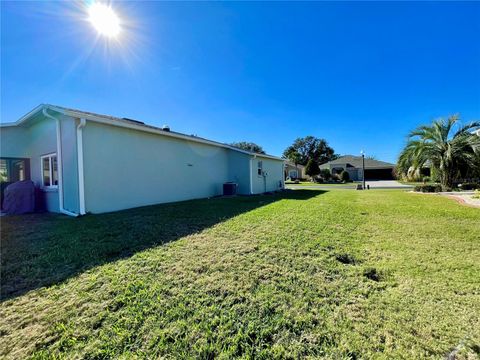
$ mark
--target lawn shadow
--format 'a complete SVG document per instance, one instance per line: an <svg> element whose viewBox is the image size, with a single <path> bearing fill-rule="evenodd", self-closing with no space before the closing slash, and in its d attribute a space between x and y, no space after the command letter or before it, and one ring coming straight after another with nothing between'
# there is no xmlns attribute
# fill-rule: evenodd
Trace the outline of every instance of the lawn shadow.
<svg viewBox="0 0 480 360"><path fill-rule="evenodd" d="M96 266L132 256L136 252L171 242L188 235L196 233L236 216L284 199L299 200L307 200L327 192L323 190L288 190L284 192L265 195L204 199L149 206L105 214L89 215L77 218L47 213L0 217L1 231L1 287L0 297L2 301L19 296L31 290L63 282L69 278Z"/></svg>

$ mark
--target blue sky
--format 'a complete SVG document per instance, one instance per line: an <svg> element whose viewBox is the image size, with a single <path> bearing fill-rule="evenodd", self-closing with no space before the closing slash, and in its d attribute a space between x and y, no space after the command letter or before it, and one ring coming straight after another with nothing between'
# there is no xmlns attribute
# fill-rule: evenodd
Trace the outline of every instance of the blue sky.
<svg viewBox="0 0 480 360"><path fill-rule="evenodd" d="M352 2L248 2L208 3L146 2L113 2L112 6L122 21L124 27L116 42L100 38L87 19L86 2L1 2L1 122L14 121L40 103L49 103L144 121L154 125L169 124L173 130L205 137L223 142L252 141L262 145L271 154L280 155L295 138L310 135L325 138L339 154L358 154L362 149L382 160L394 161L409 130L436 117L459 113L466 122L480 118L480 2Z"/></svg>

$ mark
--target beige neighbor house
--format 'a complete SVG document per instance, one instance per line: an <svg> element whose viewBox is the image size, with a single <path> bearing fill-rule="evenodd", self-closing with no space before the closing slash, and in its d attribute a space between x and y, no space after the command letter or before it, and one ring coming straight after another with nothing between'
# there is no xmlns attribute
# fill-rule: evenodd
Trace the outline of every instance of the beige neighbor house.
<svg viewBox="0 0 480 360"><path fill-rule="evenodd" d="M348 172L351 180L356 181L363 180L363 170L362 157L360 156L346 155L332 161L322 164L319 166L321 170L325 169L329 169L332 174L339 174L344 170ZM365 158L365 180L394 180L394 175L393 173L395 165L390 163L373 159Z"/></svg>
<svg viewBox="0 0 480 360"><path fill-rule="evenodd" d="M148 205L222 195L223 185L232 182L237 184L237 194L248 195L276 191L284 188L284 160L274 156L249 152L215 141L171 131L169 127L158 128L139 121L66 108L52 105L40 105L14 123L0 123L0 183L3 188L10 183L25 180L32 180L47 210L75 216L87 213L101 213Z"/></svg>
<svg viewBox="0 0 480 360"><path fill-rule="evenodd" d="M296 165L292 162L286 161L285 164L285 179L288 178L293 180L298 179L304 179L308 177L305 173L305 166L298 164Z"/></svg>

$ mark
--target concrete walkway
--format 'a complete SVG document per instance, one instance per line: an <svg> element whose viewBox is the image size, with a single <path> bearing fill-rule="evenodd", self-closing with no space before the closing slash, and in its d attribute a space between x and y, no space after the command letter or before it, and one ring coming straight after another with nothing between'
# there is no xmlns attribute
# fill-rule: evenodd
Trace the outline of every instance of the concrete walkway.
<svg viewBox="0 0 480 360"><path fill-rule="evenodd" d="M471 206L480 208L480 199L477 199L473 197L475 193L472 191L466 191L462 192L442 192L438 194L449 197L463 204Z"/></svg>

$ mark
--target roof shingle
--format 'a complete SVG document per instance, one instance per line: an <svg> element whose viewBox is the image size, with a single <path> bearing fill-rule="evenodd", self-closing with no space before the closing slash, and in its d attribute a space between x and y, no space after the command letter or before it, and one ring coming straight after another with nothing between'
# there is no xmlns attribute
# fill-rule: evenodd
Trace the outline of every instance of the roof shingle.
<svg viewBox="0 0 480 360"><path fill-rule="evenodd" d="M328 165L341 165L348 164L356 168L362 168L362 156L346 155L337 159L320 165L320 168L328 167ZM395 165L391 163L386 162L373 159L365 158L365 168L389 168L389 167L393 168Z"/></svg>

